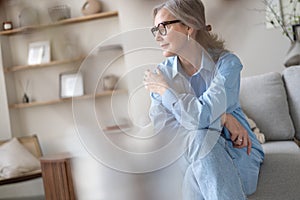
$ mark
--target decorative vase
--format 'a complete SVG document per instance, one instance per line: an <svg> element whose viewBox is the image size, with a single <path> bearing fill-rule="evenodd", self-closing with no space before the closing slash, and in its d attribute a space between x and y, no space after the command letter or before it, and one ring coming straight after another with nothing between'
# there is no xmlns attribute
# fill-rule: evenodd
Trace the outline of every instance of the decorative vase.
<svg viewBox="0 0 300 200"><path fill-rule="evenodd" d="M292 43L290 49L289 49L285 58L284 63L285 67L289 67L295 65L300 65L300 41L296 41Z"/></svg>
<svg viewBox="0 0 300 200"><path fill-rule="evenodd" d="M84 4L81 11L82 11L83 15L88 15L95 14L101 12L102 8L102 4L97 0L87 0Z"/></svg>

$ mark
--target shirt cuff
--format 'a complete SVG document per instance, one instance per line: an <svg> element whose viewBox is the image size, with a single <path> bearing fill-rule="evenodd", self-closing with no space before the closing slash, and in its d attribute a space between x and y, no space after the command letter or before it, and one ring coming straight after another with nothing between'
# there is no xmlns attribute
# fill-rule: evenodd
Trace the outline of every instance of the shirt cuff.
<svg viewBox="0 0 300 200"><path fill-rule="evenodd" d="M162 102L163 106L167 108L168 110L172 112L174 105L178 100L177 95L175 92L176 91L172 91L169 89L167 89L162 96Z"/></svg>
<svg viewBox="0 0 300 200"><path fill-rule="evenodd" d="M223 128L223 126L221 122L221 118L218 118L217 120L209 125L209 129L217 130L217 131L221 132Z"/></svg>

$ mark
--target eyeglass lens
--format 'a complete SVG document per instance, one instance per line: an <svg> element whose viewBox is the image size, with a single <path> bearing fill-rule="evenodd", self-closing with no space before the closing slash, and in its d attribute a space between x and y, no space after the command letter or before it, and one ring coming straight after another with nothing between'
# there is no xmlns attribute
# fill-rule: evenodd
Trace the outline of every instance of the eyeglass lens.
<svg viewBox="0 0 300 200"><path fill-rule="evenodd" d="M158 33L159 31L160 35L164 36L168 33L167 32L166 28L164 24L159 24L158 27L153 27L151 30L152 33L154 37L157 35L157 31Z"/></svg>
<svg viewBox="0 0 300 200"><path fill-rule="evenodd" d="M176 23L182 22L179 20L171 20L173 21L169 21L163 22L159 24L158 25L157 27L153 27L151 30L152 33L155 38L158 31L160 33L160 35L165 36L167 33L166 25Z"/></svg>

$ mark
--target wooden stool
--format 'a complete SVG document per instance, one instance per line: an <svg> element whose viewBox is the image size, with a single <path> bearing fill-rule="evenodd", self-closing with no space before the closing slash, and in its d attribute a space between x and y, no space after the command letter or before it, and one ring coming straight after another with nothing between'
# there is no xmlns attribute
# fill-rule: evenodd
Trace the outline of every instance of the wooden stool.
<svg viewBox="0 0 300 200"><path fill-rule="evenodd" d="M70 164L71 157L67 154L60 154L56 155L48 155L41 158L41 164L43 181L45 193L45 200L76 200L72 177L71 170L71 162Z"/></svg>

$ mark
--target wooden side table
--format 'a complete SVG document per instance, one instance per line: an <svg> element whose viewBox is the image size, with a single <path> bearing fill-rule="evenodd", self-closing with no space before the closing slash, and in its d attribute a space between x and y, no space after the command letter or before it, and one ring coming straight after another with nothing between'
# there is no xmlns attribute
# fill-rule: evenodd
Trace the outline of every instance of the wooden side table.
<svg viewBox="0 0 300 200"><path fill-rule="evenodd" d="M66 154L59 154L57 155L49 155L41 157L40 162L41 160L41 165L43 181L45 193L45 200L75 200L76 198L73 183L71 171L71 162L70 164L71 159L70 155Z"/></svg>

